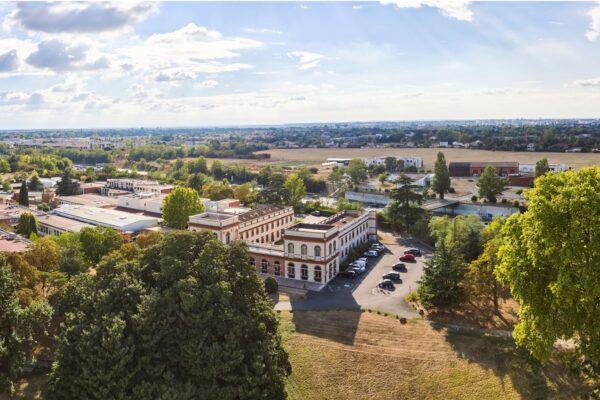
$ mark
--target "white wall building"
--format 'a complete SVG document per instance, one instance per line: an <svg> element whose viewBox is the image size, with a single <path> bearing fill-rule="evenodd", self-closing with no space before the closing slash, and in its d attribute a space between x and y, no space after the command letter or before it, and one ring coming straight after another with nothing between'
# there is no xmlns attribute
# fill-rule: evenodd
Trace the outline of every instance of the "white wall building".
<svg viewBox="0 0 600 400"><path fill-rule="evenodd" d="M121 232L134 234L145 229L152 227L157 226L159 219L155 217L133 214L112 209L107 209L90 206L84 206L62 205L54 211L57 215L74 220L84 222L96 226L101 226L113 228Z"/></svg>
<svg viewBox="0 0 600 400"><path fill-rule="evenodd" d="M536 165L535 163L519 163L519 172L522 173L535 173L535 169ZM562 164L549 164L549 167L551 171L557 172L561 172L568 171L569 169L568 165Z"/></svg>

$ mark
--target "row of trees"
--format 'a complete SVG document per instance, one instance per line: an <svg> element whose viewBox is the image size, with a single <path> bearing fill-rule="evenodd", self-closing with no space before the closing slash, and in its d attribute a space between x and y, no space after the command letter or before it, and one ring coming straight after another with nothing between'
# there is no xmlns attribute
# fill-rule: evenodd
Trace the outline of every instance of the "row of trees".
<svg viewBox="0 0 600 400"><path fill-rule="evenodd" d="M548 358L557 339L573 339L581 355L591 360L600 361L600 328L597 315L600 302L600 272L596 267L600 262L600 223L600 168L587 168L577 171L570 171L559 174L543 174L536 179L535 186L528 194L528 211L503 219L496 219L483 230L475 217L431 218L430 230L437 243L437 251L425 268L418 294L423 306L440 309L456 307L466 300L481 299L498 311L500 298L510 293L519 304L519 322L514 331L516 342L540 359Z"/></svg>

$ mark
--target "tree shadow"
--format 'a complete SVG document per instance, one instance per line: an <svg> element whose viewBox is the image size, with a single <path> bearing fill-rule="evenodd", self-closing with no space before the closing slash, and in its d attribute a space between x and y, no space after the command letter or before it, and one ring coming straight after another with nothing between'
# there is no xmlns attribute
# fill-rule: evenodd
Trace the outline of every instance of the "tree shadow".
<svg viewBox="0 0 600 400"><path fill-rule="evenodd" d="M584 381L579 374L569 367L569 359L575 357L574 353L564 350L556 351L549 361L542 363L530 356L525 349L517 348L512 337L493 337L482 333L470 332L459 332L455 330L446 330L446 339L459 358L463 359L470 363L475 363L486 370L492 371L501 380L503 387L509 379L511 385L520 395L522 399L547 399L551 398L572 399L578 399L585 398L588 391Z"/></svg>

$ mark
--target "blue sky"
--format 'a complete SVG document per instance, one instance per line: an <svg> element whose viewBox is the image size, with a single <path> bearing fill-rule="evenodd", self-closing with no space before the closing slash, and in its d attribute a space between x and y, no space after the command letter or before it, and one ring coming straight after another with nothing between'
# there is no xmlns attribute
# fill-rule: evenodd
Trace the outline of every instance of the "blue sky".
<svg viewBox="0 0 600 400"><path fill-rule="evenodd" d="M40 3L0 3L0 117L2 128L161 126L193 126L334 121L507 118L571 118L600 117L600 2L479 2L431 0L400 0L377 2L292 2Z"/></svg>

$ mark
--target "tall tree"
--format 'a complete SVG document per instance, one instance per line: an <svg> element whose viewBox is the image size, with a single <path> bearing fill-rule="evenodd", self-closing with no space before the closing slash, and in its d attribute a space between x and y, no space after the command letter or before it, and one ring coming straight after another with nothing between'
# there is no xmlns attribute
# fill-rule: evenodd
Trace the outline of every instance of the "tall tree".
<svg viewBox="0 0 600 400"><path fill-rule="evenodd" d="M25 212L20 215L17 227L17 232L22 235L28 238L33 234L37 234L38 224L33 214L28 212Z"/></svg>
<svg viewBox="0 0 600 400"><path fill-rule="evenodd" d="M307 192L306 187L303 180L297 174L293 173L287 177L285 182L283 186L288 191L290 204L296 207L296 206L300 205L302 199L306 196Z"/></svg>
<svg viewBox="0 0 600 400"><path fill-rule="evenodd" d="M528 192L528 209L526 213L511 216L504 227L505 244L500 247L500 264L497 270L498 278L509 287L513 296L519 304L519 322L514 331L515 342L524 346L539 359L548 357L556 340L562 338L569 339L574 338L582 354L596 361L600 361L600 319L598 313L600 302L600 245L600 168L595 167L555 174L546 174L537 179L535 187Z"/></svg>
<svg viewBox="0 0 600 400"><path fill-rule="evenodd" d="M352 182L356 185L361 183L365 181L368 177L366 165L365 165L364 161L358 158L350 160L349 164L346 170L346 172L349 176Z"/></svg>
<svg viewBox="0 0 600 400"><path fill-rule="evenodd" d="M535 169L535 178L537 178L545 174L550 171L549 163L548 162L547 158L543 158L536 162Z"/></svg>
<svg viewBox="0 0 600 400"><path fill-rule="evenodd" d="M49 385L48 399L83 399L87 398L134 399L280 399L285 398L285 381L290 372L290 366L278 332L278 319L265 293L263 284L248 260L248 254L243 243L237 242L225 247L208 232L177 232L161 236L161 241L144 249L137 258L128 260L117 253L112 254L99 265L95 276L83 275L71 282L65 307L69 307Z"/></svg>
<svg viewBox="0 0 600 400"><path fill-rule="evenodd" d="M435 243L444 240L448 244L456 245L464 256L465 261L469 262L478 257L481 251L481 245L479 237L483 228L483 224L481 218L476 215L461 215L451 218L447 216L432 217L428 224L430 235Z"/></svg>
<svg viewBox="0 0 600 400"><path fill-rule="evenodd" d="M398 167L398 163L396 157L390 156L391 157L386 157L384 161L386 170L388 173L392 173L396 172Z"/></svg>
<svg viewBox="0 0 600 400"><path fill-rule="evenodd" d="M165 225L172 228L181 229L188 225L189 216L203 212L205 208L198 194L198 192L190 188L178 187L166 195L163 201L162 215Z"/></svg>
<svg viewBox="0 0 600 400"><path fill-rule="evenodd" d="M33 171L29 179L29 188L33 191L42 191L43 189L43 185L41 181L37 172L38 171Z"/></svg>
<svg viewBox="0 0 600 400"><path fill-rule="evenodd" d="M425 210L420 205L423 201L423 196L415 191L418 187L414 184L412 179L403 173L396 181L397 188L392 190L391 194L392 202L388 207L387 214L390 223L395 229L408 230L425 214Z"/></svg>
<svg viewBox="0 0 600 400"><path fill-rule="evenodd" d="M499 249L502 243L502 238L500 231L505 221L502 217L495 220L483 230L482 236L487 239L484 245L482 253L468 265L467 280L470 292L474 297L492 302L495 312L499 314L499 300L505 289L498 280L495 272L499 262L497 255Z"/></svg>
<svg viewBox="0 0 600 400"><path fill-rule="evenodd" d="M35 357L34 347L48 334L46 328L50 323L52 315L52 308L44 301L35 301L27 306L22 306L17 295L18 283L4 257L0 257L0 393L7 392L12 395L14 391L14 384L19 379L22 368L27 360Z"/></svg>
<svg viewBox="0 0 600 400"><path fill-rule="evenodd" d="M506 185L508 184L507 180L497 175L495 167L490 165L485 168L484 171L479 178L477 185L479 188L479 196L485 198L490 202L495 203L498 195L502 194Z"/></svg>
<svg viewBox="0 0 600 400"><path fill-rule="evenodd" d="M211 165L211 166L210 170L211 174L215 180L220 180L224 178L225 176L225 170L222 163L218 160L214 160Z"/></svg>
<svg viewBox="0 0 600 400"><path fill-rule="evenodd" d="M464 291L461 284L465 275L466 270L463 260L455 246L446 244L445 241L440 241L434 254L430 261L426 263L420 283L418 291L420 302L427 308L449 309L454 307L464 300Z"/></svg>
<svg viewBox="0 0 600 400"><path fill-rule="evenodd" d="M28 191L27 184L26 180L23 180L19 193L19 197L18 202L22 205L28 207L29 205L29 196Z"/></svg>
<svg viewBox="0 0 600 400"><path fill-rule="evenodd" d="M440 199L444 199L444 194L448 192L451 186L451 182L448 168L445 157L443 152L438 152L436 161L434 165L434 175L433 179L432 186L433 191L439 194Z"/></svg>
<svg viewBox="0 0 600 400"><path fill-rule="evenodd" d="M68 196L75 195L79 193L79 184L77 181L73 180L72 169L69 167L64 170L61 179L58 184L57 193L62 196Z"/></svg>

